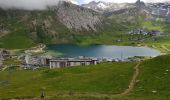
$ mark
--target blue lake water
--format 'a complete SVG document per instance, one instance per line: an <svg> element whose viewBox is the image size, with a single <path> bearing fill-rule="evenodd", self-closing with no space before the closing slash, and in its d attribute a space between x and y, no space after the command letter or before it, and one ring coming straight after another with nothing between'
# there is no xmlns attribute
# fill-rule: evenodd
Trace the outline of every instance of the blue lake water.
<svg viewBox="0 0 170 100"><path fill-rule="evenodd" d="M146 47L141 47L123 46L105 45L98 45L82 46L70 44L61 44L57 45L48 45L47 48L48 53L54 56L67 57L74 57L83 56L87 57L104 58L121 58L123 55L123 58L125 58L137 56L144 56L155 57L161 55L161 54L162 53L157 50Z"/></svg>

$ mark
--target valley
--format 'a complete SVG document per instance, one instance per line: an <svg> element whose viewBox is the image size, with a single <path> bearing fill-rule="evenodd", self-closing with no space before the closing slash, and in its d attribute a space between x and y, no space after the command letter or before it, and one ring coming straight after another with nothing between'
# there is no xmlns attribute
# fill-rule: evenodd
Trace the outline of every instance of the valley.
<svg viewBox="0 0 170 100"><path fill-rule="evenodd" d="M69 0L60 0L52 4L48 4L45 6L37 6L33 5L30 9L26 4L25 7L19 6L5 7L0 3L0 99L5 100L89 100L170 100L170 94L169 85L170 83L170 60L170 6L170 2L154 3L150 3L139 0L134 3L115 3L99 1L99 2L94 1L81 5Z"/></svg>
<svg viewBox="0 0 170 100"><path fill-rule="evenodd" d="M29 48L34 46L40 43L49 44L71 43L76 44L84 45L97 44L123 45L146 45L152 47L150 44L154 43L153 45L159 48L163 45L168 48L169 48L169 32L170 32L169 28L170 24L162 20L167 19L162 16L156 16L151 13L146 12L146 9L140 7L140 2L138 5L132 4L128 4L132 6L125 6L127 7L116 10L101 13L97 11L93 11L93 9L84 8L70 3L64 2L66 3L60 3L59 6L54 7L50 7L46 10L35 11L21 10L15 9L14 11L10 9L5 10L3 9L0 10L0 16L1 20L0 29L1 34L0 47L8 49L20 49ZM160 37L146 36L134 35L133 37L128 33L135 29L139 29L159 31L162 33ZM130 38L137 38L141 36L141 39L134 40L130 40ZM77 18L74 17L76 13ZM89 22L85 20L86 18ZM164 49L160 51L165 51ZM158 45L161 43L162 45ZM149 7L151 6L146 5Z"/></svg>
<svg viewBox="0 0 170 100"><path fill-rule="evenodd" d="M161 99L168 100L169 98L169 74L169 55L161 56L139 63L139 72L133 81L134 85L135 84L131 91L124 95L118 95L121 93L125 94L122 92L127 89L132 77L136 73L133 70L137 63L109 63L101 64L93 66L81 67L77 67L58 69L53 70L45 69L33 70L35 71L29 70L20 70L16 67L17 68L10 68L0 72L0 79L1 77L0 86L0 93L1 99L13 99L11 98L20 99L40 99L41 92L44 92L47 100L55 99L82 100L91 99L89 100L94 100L98 99L103 100L109 99L110 100L124 100L128 99L132 100L136 100L136 98L140 100L148 100L152 99L163 100Z"/></svg>

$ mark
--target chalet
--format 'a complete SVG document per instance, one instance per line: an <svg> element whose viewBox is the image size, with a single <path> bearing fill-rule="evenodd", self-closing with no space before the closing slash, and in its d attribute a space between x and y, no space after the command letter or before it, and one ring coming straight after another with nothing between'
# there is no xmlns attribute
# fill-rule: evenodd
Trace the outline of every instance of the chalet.
<svg viewBox="0 0 170 100"><path fill-rule="evenodd" d="M145 35L156 36L160 36L161 34L161 32L157 30L149 30L138 28L136 29L134 29L130 32L128 32L132 35Z"/></svg>
<svg viewBox="0 0 170 100"><path fill-rule="evenodd" d="M3 60L4 59L3 56L2 52L0 52L0 60Z"/></svg>
<svg viewBox="0 0 170 100"><path fill-rule="evenodd" d="M0 57L0 68L3 64L3 58L1 54Z"/></svg>
<svg viewBox="0 0 170 100"><path fill-rule="evenodd" d="M160 36L161 34L161 32L157 30L151 30L148 34L148 35L153 36Z"/></svg>
<svg viewBox="0 0 170 100"><path fill-rule="evenodd" d="M3 60L8 59L6 58L10 58L10 52L6 51L8 50L0 49L0 66L4 65L3 64Z"/></svg>
<svg viewBox="0 0 170 100"><path fill-rule="evenodd" d="M98 61L99 60L93 59L82 59L70 58L66 58L68 59L62 58L64 59L60 59L50 60L50 69L57 68L69 67L74 66L81 66L92 65L90 64L95 65L96 65Z"/></svg>
<svg viewBox="0 0 170 100"><path fill-rule="evenodd" d="M41 67L45 66L49 66L49 59L47 58L34 56L28 55L26 55L25 58L25 62L24 62L28 67L39 66L43 66Z"/></svg>
<svg viewBox="0 0 170 100"><path fill-rule="evenodd" d="M10 52L6 51L8 50L0 49L0 59L3 59L10 58Z"/></svg>

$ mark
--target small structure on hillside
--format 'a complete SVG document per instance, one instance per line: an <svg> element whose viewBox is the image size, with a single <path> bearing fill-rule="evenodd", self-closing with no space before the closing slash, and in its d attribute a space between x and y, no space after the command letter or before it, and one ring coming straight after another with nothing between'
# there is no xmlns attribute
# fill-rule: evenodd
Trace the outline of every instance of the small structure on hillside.
<svg viewBox="0 0 170 100"><path fill-rule="evenodd" d="M25 62L24 62L26 66L24 67L36 67L41 66L41 67L45 66L49 66L49 59L44 57L40 57L36 56L26 55L25 58Z"/></svg>
<svg viewBox="0 0 170 100"><path fill-rule="evenodd" d="M0 59L5 59L10 58L10 52L6 50L2 49L0 49Z"/></svg>
<svg viewBox="0 0 170 100"><path fill-rule="evenodd" d="M0 66L4 65L3 64L3 60L7 59L11 57L10 54L11 53L6 50L2 49L0 49Z"/></svg>
<svg viewBox="0 0 170 100"><path fill-rule="evenodd" d="M129 34L134 35L145 35L156 36L160 36L161 34L161 32L157 30L148 30L140 28L135 28L137 29L133 29L130 33L129 31Z"/></svg>
<svg viewBox="0 0 170 100"><path fill-rule="evenodd" d="M82 58L84 59L70 58L59 58L61 59L50 60L50 69L57 68L69 67L74 66L82 66L91 65L95 65L99 62L98 61L97 59L90 59Z"/></svg>
<svg viewBox="0 0 170 100"><path fill-rule="evenodd" d="M1 58L1 54L0 56L0 68L3 64L3 59Z"/></svg>

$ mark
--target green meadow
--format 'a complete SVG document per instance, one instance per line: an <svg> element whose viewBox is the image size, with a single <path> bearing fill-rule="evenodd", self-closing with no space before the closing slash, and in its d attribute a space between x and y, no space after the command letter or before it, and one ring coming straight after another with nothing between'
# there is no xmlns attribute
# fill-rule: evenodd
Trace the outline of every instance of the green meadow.
<svg viewBox="0 0 170 100"><path fill-rule="evenodd" d="M32 97L39 97L42 91L44 91L47 96L55 96L58 94L82 93L90 93L88 94L98 93L117 94L123 92L128 86L128 84L133 74L133 67L137 64L133 63L107 63L105 64L100 64L96 66L93 65L84 67L77 67L58 69L51 69L53 70L48 69L30 70L20 70L17 68L9 68L4 71L0 71L0 99L5 98L9 99L13 98ZM17 69L19 70L14 70Z"/></svg>
<svg viewBox="0 0 170 100"><path fill-rule="evenodd" d="M127 89L130 82L134 73L134 68L137 63L106 63L97 65L93 65L84 67L78 66L80 67L74 67L58 69L51 69L53 70L48 69L28 70L21 70L18 68L9 68L4 71L0 71L0 95L1 99L31 99L35 98L40 99L41 92L45 92L46 99L61 100L169 100L170 98L170 63L169 58L170 60L170 55L165 55L141 62L139 68L139 75L135 82L135 86L129 94L123 96L117 95L121 93ZM79 93L81 95L75 95Z"/></svg>

